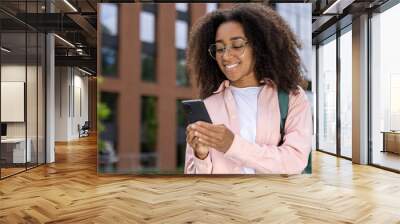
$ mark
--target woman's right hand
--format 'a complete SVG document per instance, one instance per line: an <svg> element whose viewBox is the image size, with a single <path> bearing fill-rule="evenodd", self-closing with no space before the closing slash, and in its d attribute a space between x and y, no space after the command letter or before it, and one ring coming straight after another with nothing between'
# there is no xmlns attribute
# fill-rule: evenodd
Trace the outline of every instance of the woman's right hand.
<svg viewBox="0 0 400 224"><path fill-rule="evenodd" d="M198 137L195 136L195 130L194 130L192 125L195 125L193 124L189 124L186 130L186 140L189 145L193 148L195 156L200 159L202 160L206 158L207 157L209 152L209 148L198 142Z"/></svg>

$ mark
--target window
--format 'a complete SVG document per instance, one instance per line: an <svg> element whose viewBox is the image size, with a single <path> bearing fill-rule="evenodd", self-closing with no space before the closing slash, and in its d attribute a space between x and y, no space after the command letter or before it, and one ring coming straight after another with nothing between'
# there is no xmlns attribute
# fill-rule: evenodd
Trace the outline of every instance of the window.
<svg viewBox="0 0 400 224"><path fill-rule="evenodd" d="M340 123L340 141L341 145L340 147L341 155L352 159L352 38L351 25L347 29L343 30L342 34L340 38Z"/></svg>
<svg viewBox="0 0 400 224"><path fill-rule="evenodd" d="M100 18L102 38L101 55L102 53L102 76L118 76L117 70L118 64L117 66L118 58L117 60L118 50L118 5L116 4L104 3L100 5Z"/></svg>
<svg viewBox="0 0 400 224"><path fill-rule="evenodd" d="M177 141L176 139L177 147L177 170L183 172L184 167L185 163L186 143L186 125L184 117L184 111L182 105L181 100L177 100L176 102L177 114Z"/></svg>
<svg viewBox="0 0 400 224"><path fill-rule="evenodd" d="M27 107L27 102L35 104L38 102L32 102L31 98L36 99L36 94L37 86L35 85L36 79L36 47L32 48L32 53L28 55L28 46L26 42L29 33L23 32L3 32L1 31L0 40L1 68L0 79L1 83L0 87L1 93L0 107L1 117L1 124L6 127L2 134L8 138L18 138L18 144L0 144L0 167L1 178L3 178L25 170L36 162L35 146L36 134L32 133L32 128L31 124L36 124L36 111L32 110ZM27 59L30 60L34 57L32 61L35 62L29 65ZM27 143L32 146L27 148ZM26 87L28 83L30 88Z"/></svg>
<svg viewBox="0 0 400 224"><path fill-rule="evenodd" d="M156 168L157 164L157 152L156 148L158 123L157 116L157 98L153 96L142 96L141 99L141 146L140 163L143 169L150 168L148 169Z"/></svg>
<svg viewBox="0 0 400 224"><path fill-rule="evenodd" d="M141 58L142 64L141 73L141 77L143 81L152 82L156 82L155 63L155 55L156 49L155 45L156 15L155 17L156 11L156 5L148 3L149 4L143 4L142 10L140 14L140 38L142 46L141 47Z"/></svg>
<svg viewBox="0 0 400 224"><path fill-rule="evenodd" d="M0 33L0 87L1 97L0 101L1 127L2 144L0 144L0 180L14 174L33 168L44 163L46 154L45 149L45 108L45 72L44 68L46 55L45 46L46 39L43 32L32 27L21 26L17 25L15 19L4 13L0 12L1 21L9 21L1 24ZM43 2L36 1L31 3L21 2L18 5L21 10L18 14L22 17L29 15L35 15L40 12L38 6ZM11 143L4 144L3 137L11 141Z"/></svg>
<svg viewBox="0 0 400 224"><path fill-rule="evenodd" d="M207 3L206 8L207 6L206 11L208 13L214 11L218 9L218 3Z"/></svg>
<svg viewBox="0 0 400 224"><path fill-rule="evenodd" d="M336 106L336 73L336 36L331 36L326 42L321 44L318 49L318 62L319 66L318 73L318 108L319 106L318 115L319 117L317 138L318 144L318 149L336 154Z"/></svg>
<svg viewBox="0 0 400 224"><path fill-rule="evenodd" d="M177 51L177 56L176 71L177 69L176 78L176 84L179 86L189 86L190 82L186 70L186 63L185 52L187 47L189 27L189 15L187 11L187 9L185 12L179 11L177 11L177 18L178 18L175 25L175 44ZM177 4L177 10L179 10L178 7L179 4Z"/></svg>
<svg viewBox="0 0 400 224"><path fill-rule="evenodd" d="M370 112L371 119L372 155L372 163L378 165L397 170L400 170L400 155L395 153L400 147L400 106L399 102L400 90L400 64L398 60L398 52L400 52L400 33L397 28L400 20L400 3L379 14L375 14L371 19L371 25L372 33L371 42L372 47L371 64L372 69L370 83L371 87Z"/></svg>
<svg viewBox="0 0 400 224"><path fill-rule="evenodd" d="M186 3L176 3L176 9L177 11L186 12L188 11L188 4Z"/></svg>
<svg viewBox="0 0 400 224"><path fill-rule="evenodd" d="M99 169L104 172L114 171L117 162L118 144L118 100L119 96L118 93L108 92L101 92L100 99L100 103L98 107L98 117L100 122L99 127L100 132L99 149Z"/></svg>

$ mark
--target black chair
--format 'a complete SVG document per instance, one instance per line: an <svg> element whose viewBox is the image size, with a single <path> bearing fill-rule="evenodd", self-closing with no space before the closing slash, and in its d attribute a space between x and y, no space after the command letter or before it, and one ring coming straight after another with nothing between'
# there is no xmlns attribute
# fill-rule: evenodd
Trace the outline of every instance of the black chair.
<svg viewBox="0 0 400 224"><path fill-rule="evenodd" d="M90 127L89 121L85 121L84 125L80 127L79 123L78 126L79 138L82 137L87 137L89 135L89 131Z"/></svg>

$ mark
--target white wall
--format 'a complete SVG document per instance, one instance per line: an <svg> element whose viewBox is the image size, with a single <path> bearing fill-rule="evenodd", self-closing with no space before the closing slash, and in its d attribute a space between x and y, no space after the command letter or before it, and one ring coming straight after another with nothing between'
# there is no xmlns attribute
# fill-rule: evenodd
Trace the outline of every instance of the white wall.
<svg viewBox="0 0 400 224"><path fill-rule="evenodd" d="M88 78L76 68L68 67L56 67L56 76L55 107L55 130L56 128L55 137L55 141L67 141L79 138L78 128L78 124L83 125L88 119Z"/></svg>
<svg viewBox="0 0 400 224"><path fill-rule="evenodd" d="M68 141L68 122L67 124L69 114L68 113L68 99L69 101L68 90L69 83L68 68L66 67L56 67L55 70L55 141Z"/></svg>
<svg viewBox="0 0 400 224"><path fill-rule="evenodd" d="M4 81L21 81L25 82L25 73L26 75L25 69L26 69L25 65L2 65L1 68L1 80ZM29 65L28 68L29 70Z"/></svg>
<svg viewBox="0 0 400 224"><path fill-rule="evenodd" d="M31 150L32 162L36 162L37 158L39 163L44 163L45 156L44 155L45 146L44 137L45 132L44 129L45 122L43 108L44 110L44 86L42 69L41 66L35 66L13 63L15 64L4 64L1 66L2 86L3 87L4 82L10 82L14 83L17 82L27 84L17 91L19 92L17 93L24 94L26 89L26 100L25 95L21 97L22 102L13 101L9 103L20 104L19 108L9 106L2 101L2 115L6 113L13 113L15 114L20 113L19 117L22 117L22 121L14 122L5 122L7 125L7 138L24 138L26 135L30 143L29 147ZM6 94L14 94L7 90L2 88L2 99L13 99ZM1 120L5 120L3 116ZM26 121L25 118L25 112L26 114Z"/></svg>
<svg viewBox="0 0 400 224"><path fill-rule="evenodd" d="M87 76L82 76L80 75L84 73L79 73L79 75L75 75L78 70L75 70L74 81L73 86L74 84L74 105L73 112L72 127L73 127L72 131L72 135L74 136L78 136L78 130L77 128L78 124L83 125L85 121L88 121L88 80Z"/></svg>
<svg viewBox="0 0 400 224"><path fill-rule="evenodd" d="M25 82L26 69L25 65L11 64L7 65L2 65L1 68L1 81L4 82ZM24 122L7 122L7 135L10 137L24 137L25 135L25 126ZM28 71L32 69L32 67L28 66ZM7 110L7 108L1 108L1 110ZM2 96L2 98L4 97L6 96Z"/></svg>
<svg viewBox="0 0 400 224"><path fill-rule="evenodd" d="M8 82L26 82L25 78L26 74L26 68L28 73L29 74L36 73L36 67L30 66L25 67L25 65L11 64L6 65L1 65L1 81ZM25 122L7 122L7 137L25 137L25 126L26 126ZM36 97L36 90L33 92L28 91L27 96L30 97ZM28 121L30 122L33 120L29 113L28 116ZM31 124L27 126L30 128L34 126ZM9 108L1 108L1 110L6 110ZM33 100L27 99L29 103ZM31 88L27 90L32 90ZM36 107L36 103L34 106ZM36 83L33 84L36 85Z"/></svg>

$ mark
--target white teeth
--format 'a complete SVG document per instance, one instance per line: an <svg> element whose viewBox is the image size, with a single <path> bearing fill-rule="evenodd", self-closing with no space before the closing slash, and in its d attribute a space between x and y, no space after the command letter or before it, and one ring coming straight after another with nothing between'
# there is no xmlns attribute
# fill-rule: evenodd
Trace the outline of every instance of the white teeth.
<svg viewBox="0 0 400 224"><path fill-rule="evenodd" d="M229 69L236 67L238 64L238 63L230 65L225 65L226 68Z"/></svg>

